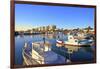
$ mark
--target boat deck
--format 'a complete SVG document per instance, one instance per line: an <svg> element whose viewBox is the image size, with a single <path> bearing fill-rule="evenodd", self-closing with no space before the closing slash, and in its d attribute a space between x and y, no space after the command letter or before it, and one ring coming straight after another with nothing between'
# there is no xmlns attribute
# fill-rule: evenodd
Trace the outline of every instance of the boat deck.
<svg viewBox="0 0 100 69"><path fill-rule="evenodd" d="M44 56L44 64L59 64L66 63L66 62L65 59L66 61L65 57L62 56L56 53L51 50L52 51L43 52L43 50L42 49L38 47L34 47L34 50L38 52L43 58ZM39 60L38 60L34 58L32 58L31 49L32 48L26 48L25 50L24 48L23 54L24 62L28 65L30 65L41 64L36 61L40 61L42 65L41 59Z"/></svg>

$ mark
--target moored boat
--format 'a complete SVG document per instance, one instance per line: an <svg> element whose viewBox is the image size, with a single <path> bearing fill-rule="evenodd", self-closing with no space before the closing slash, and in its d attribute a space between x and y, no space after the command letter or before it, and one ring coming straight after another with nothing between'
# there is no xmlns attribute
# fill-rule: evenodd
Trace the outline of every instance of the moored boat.
<svg viewBox="0 0 100 69"><path fill-rule="evenodd" d="M43 43L45 42L33 42L32 45L32 49L30 50L28 49L28 45L26 42L24 47L23 50L22 54L23 56L24 62L26 65L30 65L43 64L57 64L66 63L65 58L66 60L66 58L58 54L57 54L51 50L51 46L50 48L51 44L48 42Z"/></svg>
<svg viewBox="0 0 100 69"><path fill-rule="evenodd" d="M68 46L66 45L71 46L90 46L91 44L92 42L93 44L93 40L91 39L83 39L85 38L81 39L77 37L77 39L75 35L75 37L72 35L68 35L68 39L66 41L60 40L56 40L56 45L59 47L64 46ZM58 43L59 45L60 46L57 45Z"/></svg>

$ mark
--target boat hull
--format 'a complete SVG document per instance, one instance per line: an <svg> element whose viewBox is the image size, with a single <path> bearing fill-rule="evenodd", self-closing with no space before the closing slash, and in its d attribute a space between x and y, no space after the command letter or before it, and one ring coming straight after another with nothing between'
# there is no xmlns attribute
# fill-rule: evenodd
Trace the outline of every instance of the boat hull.
<svg viewBox="0 0 100 69"><path fill-rule="evenodd" d="M65 46L90 46L90 44L74 44L65 42L59 41L57 39L56 46L60 47Z"/></svg>

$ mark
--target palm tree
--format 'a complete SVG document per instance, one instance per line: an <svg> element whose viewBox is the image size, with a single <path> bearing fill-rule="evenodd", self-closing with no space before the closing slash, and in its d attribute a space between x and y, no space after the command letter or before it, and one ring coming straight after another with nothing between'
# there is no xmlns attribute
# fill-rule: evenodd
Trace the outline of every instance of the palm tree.
<svg viewBox="0 0 100 69"><path fill-rule="evenodd" d="M89 26L86 28L84 29L87 30L87 34L88 32L89 34L90 30L94 29Z"/></svg>

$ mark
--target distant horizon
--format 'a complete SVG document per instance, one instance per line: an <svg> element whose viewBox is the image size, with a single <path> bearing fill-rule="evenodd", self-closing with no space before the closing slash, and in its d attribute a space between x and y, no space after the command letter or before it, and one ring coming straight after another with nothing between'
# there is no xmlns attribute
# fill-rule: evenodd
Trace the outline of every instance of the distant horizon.
<svg viewBox="0 0 100 69"><path fill-rule="evenodd" d="M36 27L32 27L32 25L30 28L22 30L14 30L17 31L25 31L35 29L35 28L39 28L41 26ZM78 29L84 29L88 27L89 27L88 25L87 27L79 28L80 27L74 28L63 28L65 30L66 29L71 30L76 29L80 28ZM55 29L62 29L62 28L58 28L58 27ZM94 29L94 28L90 26L92 28ZM42 25L41 27L43 27ZM45 26L44 25L44 27L45 27Z"/></svg>
<svg viewBox="0 0 100 69"><path fill-rule="evenodd" d="M81 28L85 28L89 26L93 28L94 28L94 8L89 8L73 7L65 6L67 7L63 6L51 6L41 5L37 5L21 4L15 4L15 31L26 30L31 29L35 27L46 26L51 25L55 25L58 27L56 28L72 29Z"/></svg>

